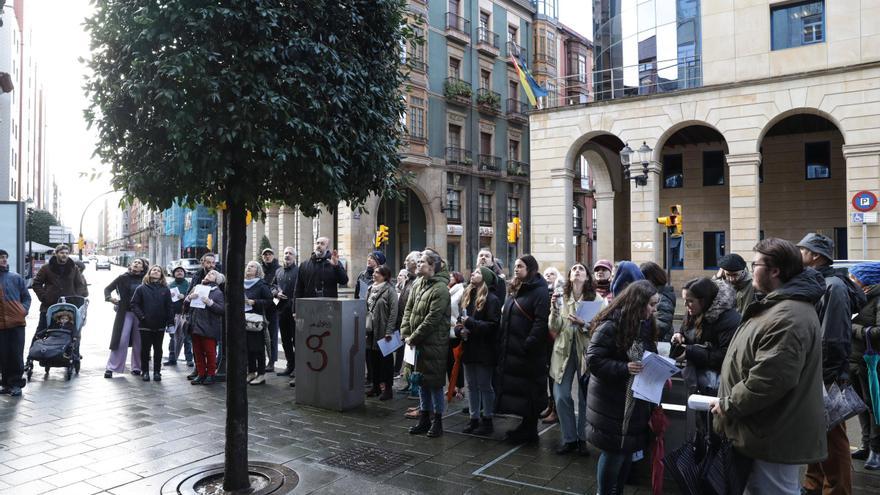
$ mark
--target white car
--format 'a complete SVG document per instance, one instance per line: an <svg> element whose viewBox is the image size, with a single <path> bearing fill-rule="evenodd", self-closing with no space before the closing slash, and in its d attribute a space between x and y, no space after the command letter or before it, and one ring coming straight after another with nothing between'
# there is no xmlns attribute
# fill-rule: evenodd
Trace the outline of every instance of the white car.
<svg viewBox="0 0 880 495"><path fill-rule="evenodd" d="M105 269L109 271L111 268L111 264L109 258L105 256L99 256L95 263L95 271Z"/></svg>

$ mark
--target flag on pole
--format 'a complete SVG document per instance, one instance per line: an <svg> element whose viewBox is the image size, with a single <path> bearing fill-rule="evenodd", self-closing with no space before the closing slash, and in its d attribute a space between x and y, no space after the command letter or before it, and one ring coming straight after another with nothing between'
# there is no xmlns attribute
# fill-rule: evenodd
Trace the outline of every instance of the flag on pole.
<svg viewBox="0 0 880 495"><path fill-rule="evenodd" d="M521 57L519 60L511 54L511 59L518 74L523 88L532 106L537 106L537 98L547 96L548 92L535 81Z"/></svg>

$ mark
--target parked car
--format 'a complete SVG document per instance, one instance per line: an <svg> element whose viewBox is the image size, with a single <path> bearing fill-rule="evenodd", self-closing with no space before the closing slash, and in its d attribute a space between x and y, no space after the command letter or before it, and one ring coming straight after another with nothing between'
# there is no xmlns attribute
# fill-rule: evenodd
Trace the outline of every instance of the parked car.
<svg viewBox="0 0 880 495"><path fill-rule="evenodd" d="M96 260L95 267L96 271L98 270L105 269L109 271L111 267L110 259L105 256L99 256Z"/></svg>

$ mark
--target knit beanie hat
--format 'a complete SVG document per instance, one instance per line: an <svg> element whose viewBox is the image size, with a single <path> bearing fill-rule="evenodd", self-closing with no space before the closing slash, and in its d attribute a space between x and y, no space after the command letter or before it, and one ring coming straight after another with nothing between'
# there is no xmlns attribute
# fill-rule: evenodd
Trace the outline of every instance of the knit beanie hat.
<svg viewBox="0 0 880 495"><path fill-rule="evenodd" d="M599 260L594 264L593 269L594 273L595 272L597 268L604 268L611 272L613 271L613 265L611 261L604 259L600 260Z"/></svg>
<svg viewBox="0 0 880 495"><path fill-rule="evenodd" d="M386 257L383 252L377 250L373 252L368 256L374 259L377 263L379 265L384 265L386 261Z"/></svg>
<svg viewBox="0 0 880 495"><path fill-rule="evenodd" d="M482 276L484 284L485 284L489 287L494 287L496 280L496 276L494 272L489 268L484 266L480 266L479 270Z"/></svg>
<svg viewBox="0 0 880 495"><path fill-rule="evenodd" d="M718 261L718 266L723 269L729 272L738 272L744 270L746 267L746 263L744 259L738 254L732 253L721 257Z"/></svg>
<svg viewBox="0 0 880 495"><path fill-rule="evenodd" d="M880 262L863 262L849 268L849 273L864 285L868 286L880 284Z"/></svg>

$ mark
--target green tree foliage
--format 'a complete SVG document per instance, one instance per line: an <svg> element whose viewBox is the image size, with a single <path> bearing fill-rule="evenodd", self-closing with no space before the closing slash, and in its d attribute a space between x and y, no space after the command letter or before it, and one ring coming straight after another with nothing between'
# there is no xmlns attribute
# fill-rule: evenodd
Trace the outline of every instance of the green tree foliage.
<svg viewBox="0 0 880 495"><path fill-rule="evenodd" d="M259 249L261 253L264 249L272 249L274 250L269 239L266 235L263 235L261 240L260 242Z"/></svg>
<svg viewBox="0 0 880 495"><path fill-rule="evenodd" d="M290 206L312 216L323 206L332 211L340 201L358 208L371 193L384 194L395 190L400 181L398 148L403 133L398 119L404 110L401 91L406 77L399 70L401 48L412 35L405 23L405 0L250 0L246 2L130 0L94 0L94 15L84 22L92 40L91 75L84 86L91 103L85 117L98 131L96 155L111 166L112 184L129 201L136 198L153 209L166 209L177 199L186 204L225 205L228 222L226 265L227 438L224 489L233 490L247 488L247 389L244 379L243 282L246 209L261 217L268 202Z"/></svg>
<svg viewBox="0 0 880 495"><path fill-rule="evenodd" d="M49 227L60 225L60 223L50 212L43 210L34 210L30 220L30 227L27 231L26 240L35 242L50 246L55 246L49 242Z"/></svg>

